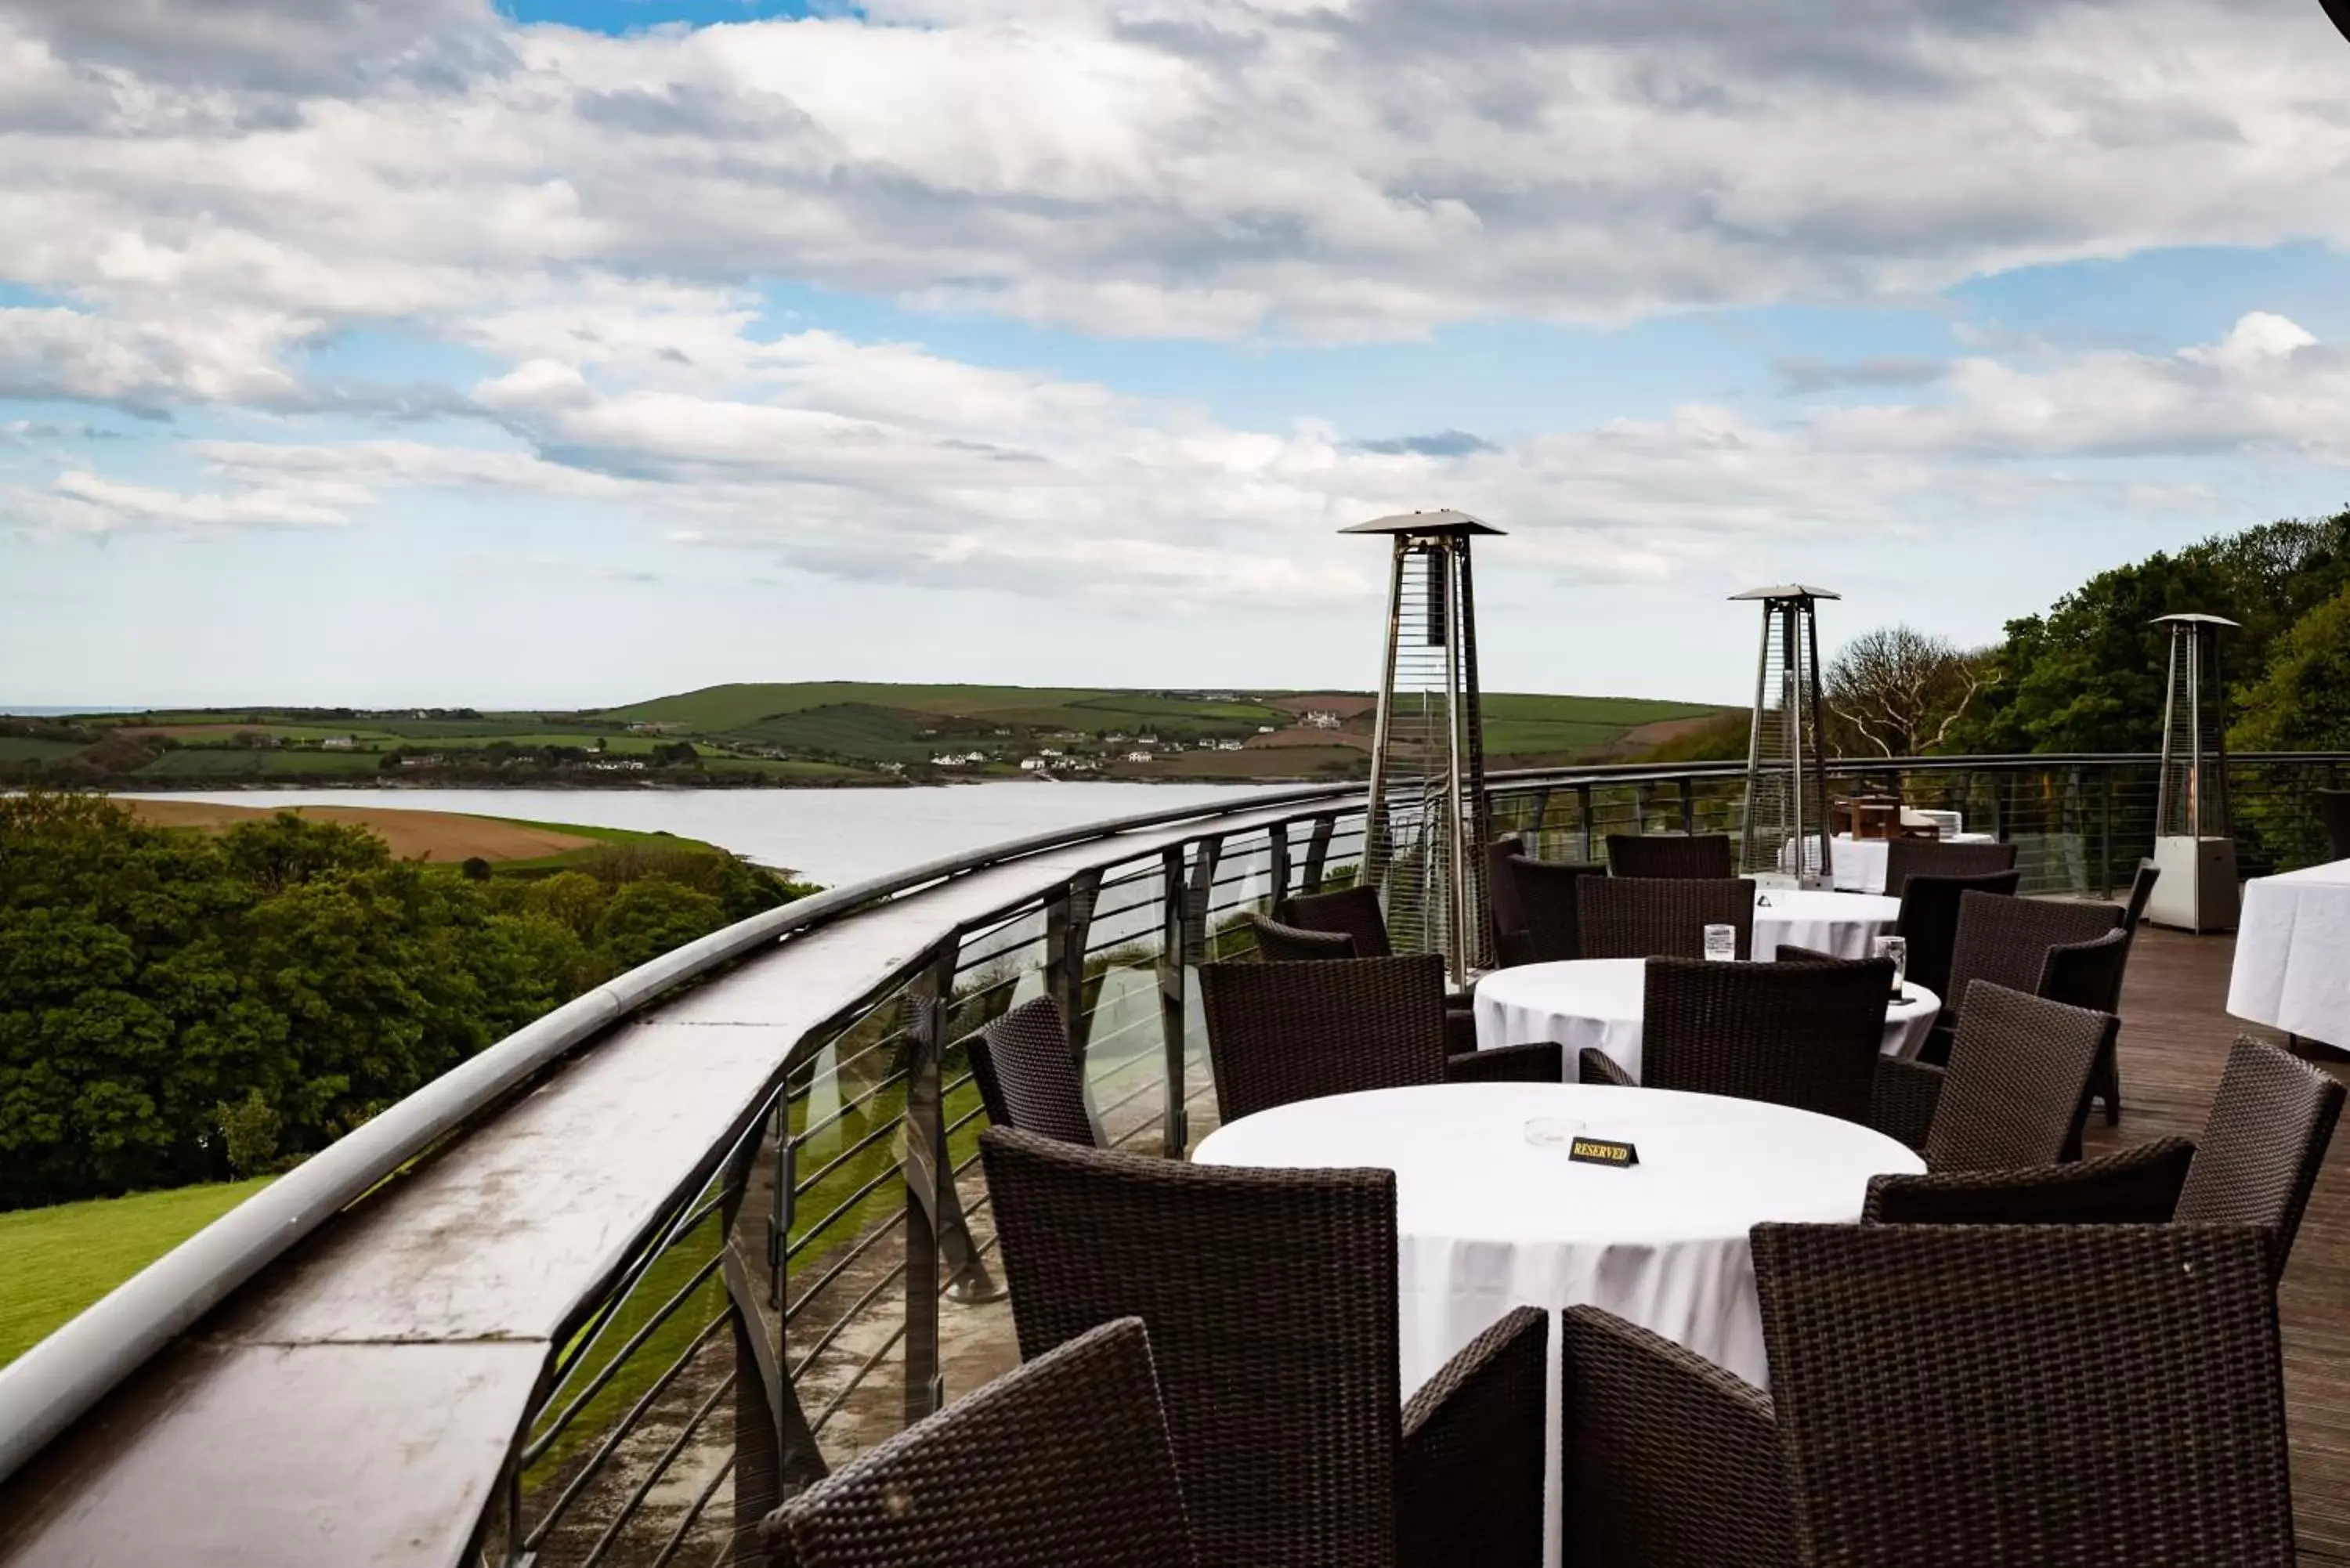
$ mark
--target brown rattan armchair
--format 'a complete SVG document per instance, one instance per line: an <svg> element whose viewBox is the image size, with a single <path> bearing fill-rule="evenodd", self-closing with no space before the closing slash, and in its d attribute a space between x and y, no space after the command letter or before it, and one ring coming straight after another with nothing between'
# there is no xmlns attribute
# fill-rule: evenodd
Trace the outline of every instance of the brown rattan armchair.
<svg viewBox="0 0 2350 1568"><path fill-rule="evenodd" d="M1359 957L1353 936L1344 932L1315 930L1288 925L1253 911L1245 917L1254 937L1258 957L1269 962L1304 962Z"/></svg>
<svg viewBox="0 0 2350 1568"><path fill-rule="evenodd" d="M1970 890L2000 896L2014 896L2022 876L2013 870L1974 877L1946 877L1913 874L1901 894L1895 931L1905 939L1907 949L1906 979L1946 999L1950 994L1951 960L1957 935L1961 897Z"/></svg>
<svg viewBox="0 0 2350 1568"><path fill-rule="evenodd" d="M2310 1195L2343 1107L2345 1090L2338 1079L2272 1045L2240 1037L2231 1048L2174 1217L2180 1223L2238 1223L2256 1225L2271 1239L2273 1273L2282 1278Z"/></svg>
<svg viewBox="0 0 2350 1568"><path fill-rule="evenodd" d="M1216 962L1201 967L1200 980L1220 1121L1226 1122L1293 1101L1359 1091L1441 1083L1453 1078L1451 1063L1461 1058L1461 1078L1559 1082L1559 1049L1555 1044L1518 1046L1456 1051L1442 988L1444 960L1436 954L1379 959L1352 959L1286 963Z"/></svg>
<svg viewBox="0 0 2350 1568"><path fill-rule="evenodd" d="M1077 1057L1056 1002L1042 996L1010 1010L967 1041L972 1071L989 1122L1089 1147L1097 1141L1085 1099Z"/></svg>
<svg viewBox="0 0 2350 1568"><path fill-rule="evenodd" d="M1358 886L1329 892L1292 896L1278 902L1273 917L1283 924L1315 931L1343 933L1354 939L1356 958L1381 958L1392 955L1393 950L1378 892L1375 888Z"/></svg>
<svg viewBox="0 0 2350 1568"><path fill-rule="evenodd" d="M1087 1568L1196 1568L1195 1555L1144 1324L1129 1317L1108 1322L1055 1347L856 1458L769 1514L759 1531L773 1568L868 1568L874 1564L954 1564L958 1568L1037 1568L1044 1564L1083 1564Z"/></svg>
<svg viewBox="0 0 2350 1568"><path fill-rule="evenodd" d="M2260 1231L2249 1226L1763 1225L1751 1238L1771 1375L1773 1411L1801 1562L1843 1568L2036 1568L2054 1563L2181 1563L2281 1568L2295 1560L2277 1316Z"/></svg>
<svg viewBox="0 0 2350 1568"><path fill-rule="evenodd" d="M1580 924L1578 887L1584 878L1606 878L1607 867L1598 862L1543 862L1521 856L1510 857L1503 867L1524 921L1526 961L1563 961L1585 958Z"/></svg>
<svg viewBox="0 0 2350 1568"><path fill-rule="evenodd" d="M1526 919L1517 884L1508 869L1511 859L1531 852L1525 834L1510 834L1483 846L1489 937L1496 967L1511 967L1534 961Z"/></svg>
<svg viewBox="0 0 2350 1568"><path fill-rule="evenodd" d="M2057 1163L2077 1138L2089 1076L2101 1053L2109 1048L2120 1021L2110 1014L2069 1006L1982 981L1971 986L1946 1066L1880 1057L1876 1065L1872 1125L1923 1153L1931 1170L2015 1169Z"/></svg>
<svg viewBox="0 0 2350 1568"><path fill-rule="evenodd" d="M1732 848L1729 835L1644 834L1607 835L1607 862L1612 876L1640 878L1724 879L1736 875Z"/></svg>
<svg viewBox="0 0 2350 1568"><path fill-rule="evenodd" d="M1341 1568L1472 1563L1533 1568L1542 1552L1548 1313L1529 1307L1510 1313L1452 1360L1406 1408L1400 1394L1395 1175L1388 1170L1269 1170L1208 1167L1069 1146L991 1128L980 1139L1022 1355L1031 1359L1103 1323L1132 1314L1147 1322L1182 1491L1202 1568Z"/></svg>
<svg viewBox="0 0 2350 1568"><path fill-rule="evenodd" d="M1796 1564L1770 1398L1733 1375L1658 1334L1596 1307L1567 1308L1562 1323L1562 1560L1573 1568L1792 1568Z"/></svg>
<svg viewBox="0 0 2350 1568"><path fill-rule="evenodd" d="M2015 1169L1957 1170L1918 1175L1880 1175L1870 1179L1862 1221L1899 1224L2155 1223L2170 1222L2196 1147L2189 1139L2168 1137L2085 1161Z"/></svg>
<svg viewBox="0 0 2350 1568"><path fill-rule="evenodd" d="M2124 911L2113 905L1995 896L1973 888L1962 893L1943 1011L1921 1054L1929 1061L1941 1061L1948 1053L1950 1035L1972 981L1983 981L2027 992L2037 992L2050 948L2094 940L2118 927Z"/></svg>
<svg viewBox="0 0 2350 1568"><path fill-rule="evenodd" d="M1783 1105L1861 1123L1868 1122L1893 971L1889 959L1788 964L1740 964L1654 958L1646 964L1640 1081L1649 1087L1722 1095Z"/></svg>
<svg viewBox="0 0 2350 1568"><path fill-rule="evenodd" d="M1755 897L1753 884L1743 879L1639 878L1611 876L1580 877L1575 885L1583 958L1591 959L1669 957L1703 958L1703 928L1711 923L1735 927L1737 958L1751 957Z"/></svg>
<svg viewBox="0 0 2350 1568"><path fill-rule="evenodd" d="M1918 839L1896 839L1887 844L1883 893L1899 898L1913 875L1967 877L1994 875L2015 870L2018 846L2011 842L1961 843Z"/></svg>
<svg viewBox="0 0 2350 1568"><path fill-rule="evenodd" d="M2095 1011L2118 1014L2123 984L2133 940L2127 929L2117 928L2090 940L2057 944L2047 950L2036 995ZM2109 1041L2094 1065L2086 1096L2105 1102L2106 1124L2118 1124L2121 1106L2116 1040ZM2078 1142L2066 1150L2066 1158L2079 1157Z"/></svg>

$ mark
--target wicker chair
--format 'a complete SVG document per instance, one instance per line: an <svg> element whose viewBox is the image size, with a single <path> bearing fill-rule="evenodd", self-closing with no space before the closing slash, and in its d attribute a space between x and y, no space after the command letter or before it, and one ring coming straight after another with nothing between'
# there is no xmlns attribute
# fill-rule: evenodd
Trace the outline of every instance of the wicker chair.
<svg viewBox="0 0 2350 1568"><path fill-rule="evenodd" d="M1802 1562L1856 1568L2032 1568L2053 1563L2183 1563L2281 1568L2295 1559L2277 1316L2259 1232L2251 1227L1762 1225L1752 1236L1776 1424Z"/></svg>
<svg viewBox="0 0 2350 1568"><path fill-rule="evenodd" d="M1922 1054L1931 1062L1946 1057L1952 1030L1972 981L1982 981L2028 992L2035 992L2044 971L2048 950L2058 945L2092 940L2118 927L2123 909L2106 904L2001 897L1970 888L1960 895L1959 920L1942 1012Z"/></svg>
<svg viewBox="0 0 2350 1568"><path fill-rule="evenodd" d="M1783 964L1818 964L1846 961L1835 953L1782 942L1775 950L1773 961Z"/></svg>
<svg viewBox="0 0 2350 1568"><path fill-rule="evenodd" d="M1047 1563L1084 1563L1089 1568L1194 1568L1197 1563L1143 1323L1131 1317L1105 1324L1053 1349L866 1452L785 1503L763 1522L759 1535L775 1568L866 1568L872 1564L956 1564L960 1568L1030 1568Z"/></svg>
<svg viewBox="0 0 2350 1568"><path fill-rule="evenodd" d="M1896 1224L2158 1223L2171 1221L2196 1147L2189 1139L2169 1137L2087 1161L2011 1170L1960 1170L1922 1175L1882 1175L1870 1179L1862 1222Z"/></svg>
<svg viewBox="0 0 2350 1568"><path fill-rule="evenodd" d="M1147 1323L1178 1470L1202 1568L1270 1568L1472 1563L1533 1567L1542 1552L1548 1314L1530 1307L1510 1313L1455 1358L1405 1407L1400 1396L1395 1176L1388 1170L1264 1170L1211 1167L1101 1151L991 1129L980 1137L1022 1355L1030 1359L1105 1322L1137 1314Z"/></svg>
<svg viewBox="0 0 2350 1568"><path fill-rule="evenodd" d="M1489 934L1496 967L1511 967L1533 961L1525 915L1517 885L1509 869L1511 859L1531 852L1525 835L1513 833L1488 844L1483 850Z"/></svg>
<svg viewBox="0 0 2350 1568"><path fill-rule="evenodd" d="M1883 893L1898 898L1913 876L1967 877L1994 875L2015 870L2018 846L2011 842L1960 843L1921 839L1895 839L1887 844Z"/></svg>
<svg viewBox="0 0 2350 1568"><path fill-rule="evenodd" d="M2090 1010L2117 1014L2133 937L2126 929L2116 929L2088 941L2058 944L2047 950L2036 995ZM2119 1123L2121 1104L2116 1041L2109 1042L2093 1067L2087 1096L2104 1101L2108 1126ZM2079 1158L2078 1143L2066 1150L2066 1158Z"/></svg>
<svg viewBox="0 0 2350 1568"><path fill-rule="evenodd" d="M2318 789L2310 792L2329 843L2329 858L2334 860L2350 859L2350 790Z"/></svg>
<svg viewBox="0 0 2350 1568"><path fill-rule="evenodd" d="M1392 956L1393 950L1378 889L1360 886L1331 892L1291 897L1279 901L1273 917L1283 924L1315 931L1343 933L1355 939L1355 956L1368 959Z"/></svg>
<svg viewBox="0 0 2350 1568"><path fill-rule="evenodd" d="M1669 957L1703 958L1703 928L1710 924L1730 924L1736 929L1736 957L1751 957L1755 893L1752 884L1743 879L1638 878L1612 876L1579 877L1576 893L1583 957L1589 959Z"/></svg>
<svg viewBox="0 0 2350 1568"><path fill-rule="evenodd" d="M2006 1170L2055 1164L2074 1142L2085 1108L2084 1094L2099 1054L2109 1047L2120 1022L2113 1015L2065 1005L1981 981L1970 992L1947 1067L1883 1057L1876 1064L1872 1125L1924 1153L1930 1170Z"/></svg>
<svg viewBox="0 0 2350 1568"><path fill-rule="evenodd" d="M1735 876L1735 866L1729 835L1639 834L1610 835L1607 836L1608 864L1611 876L1655 879L1725 879Z"/></svg>
<svg viewBox="0 0 2350 1568"><path fill-rule="evenodd" d="M2153 888L2158 879L2159 872L2151 859L2142 857L2137 864L2124 909L2123 929L2134 934L2142 919Z"/></svg>
<svg viewBox="0 0 2350 1568"><path fill-rule="evenodd" d="M2271 1239L2273 1272L2281 1278L2344 1104L2345 1088L2331 1075L2272 1045L2240 1037L2233 1044L2174 1216L2180 1224L2255 1224Z"/></svg>
<svg viewBox="0 0 2350 1568"><path fill-rule="evenodd" d="M1563 1560L1575 1568L1795 1568L1794 1552L1770 1398L1743 1381L1670 1341L1594 1306L1567 1308L1562 1324Z"/></svg>
<svg viewBox="0 0 2350 1568"><path fill-rule="evenodd" d="M1889 959L1788 964L1725 964L1697 960L1651 959L1646 965L1640 1082L1649 1087L1729 1096L1787 1106L1865 1124L1868 1121L1893 971ZM1590 1081L1622 1083L1603 1054L1587 1048L1583 1057Z"/></svg>
<svg viewBox="0 0 2350 1568"><path fill-rule="evenodd" d="M1455 1077L1451 1063L1461 1058L1460 1078L1479 1081L1560 1081L1559 1047L1539 1044L1486 1050L1455 1050L1451 1014L1444 1004L1442 957L1429 954L1381 959L1351 959L1298 962L1219 962L1201 966L1200 979L1220 1120L1226 1123L1285 1103L1338 1094L1447 1082Z"/></svg>
<svg viewBox="0 0 2350 1568"><path fill-rule="evenodd" d="M1253 934L1259 958L1269 962L1303 962L1358 957L1353 936L1343 932L1315 930L1287 925L1253 911L1246 918Z"/></svg>
<svg viewBox="0 0 2350 1568"><path fill-rule="evenodd" d="M1606 878L1606 866L1596 862L1543 862L1518 855L1505 862L1505 878L1513 888L1515 899L1523 916L1527 961L1559 961L1583 958L1578 888L1583 878Z"/></svg>
<svg viewBox="0 0 2350 1568"><path fill-rule="evenodd" d="M972 1073L989 1123L1092 1147L1096 1141L1075 1050L1057 1004L1049 998L1037 998L1013 1009L990 1023L967 1042Z"/></svg>
<svg viewBox="0 0 2350 1568"><path fill-rule="evenodd" d="M1961 897L1970 890L2002 896L2013 896L2020 884L2021 873L2011 871L1977 877L1944 877L1913 874L1903 890L1895 931L1905 939L1908 952L1905 978L1940 996L1949 997L1951 960L1957 934Z"/></svg>

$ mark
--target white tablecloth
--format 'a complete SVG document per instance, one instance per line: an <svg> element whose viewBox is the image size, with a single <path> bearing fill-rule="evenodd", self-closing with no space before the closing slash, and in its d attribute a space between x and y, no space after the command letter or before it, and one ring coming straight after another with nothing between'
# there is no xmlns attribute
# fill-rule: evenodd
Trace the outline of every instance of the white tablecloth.
<svg viewBox="0 0 2350 1568"><path fill-rule="evenodd" d="M2233 1015L2341 1047L2350 1047L2350 861L2340 861L2249 881L2243 885L2227 1011Z"/></svg>
<svg viewBox="0 0 2350 1568"><path fill-rule="evenodd" d="M1899 913L1899 900L1882 895L1835 891L1765 888L1757 890L1752 957L1758 961L1770 961L1783 942L1844 958L1872 957L1875 938L1891 933Z"/></svg>
<svg viewBox="0 0 2350 1568"><path fill-rule="evenodd" d="M1581 1049L1597 1047L1637 1080L1641 1076L1645 976L1642 960L1588 960L1528 964L1494 971L1479 981L1473 999L1479 1049L1555 1040L1565 1046L1565 1070L1573 1082ZM1889 1005L1881 1049L1887 1055L1913 1056L1926 1040L1940 1005L1938 996L1914 984L1905 989L1908 1000Z"/></svg>
<svg viewBox="0 0 2350 1568"><path fill-rule="evenodd" d="M1835 889L1883 894L1886 888L1886 870L1890 839L1856 840L1845 833L1835 836L1832 852ZM1991 834L1945 833L1942 841L1951 843L1988 843L1995 841Z"/></svg>
<svg viewBox="0 0 2350 1568"><path fill-rule="evenodd" d="M1851 1222L1858 1219L1871 1175L1921 1171L1917 1155L1872 1129L1802 1111L1731 1097L1581 1085L1455 1085L1378 1091L1295 1103L1244 1117L1212 1133L1197 1147L1195 1161L1223 1166L1393 1168L1398 1178L1399 1318L1402 1391L1407 1398L1470 1341L1516 1305L1596 1304L1675 1340L1760 1386L1768 1373L1748 1242L1748 1230L1761 1220ZM1527 1143L1525 1123L1544 1116L1581 1121L1589 1135L1632 1141L1641 1162L1628 1170L1571 1163L1565 1148ZM1554 1319L1549 1376L1550 1562L1557 1563L1558 1328Z"/></svg>

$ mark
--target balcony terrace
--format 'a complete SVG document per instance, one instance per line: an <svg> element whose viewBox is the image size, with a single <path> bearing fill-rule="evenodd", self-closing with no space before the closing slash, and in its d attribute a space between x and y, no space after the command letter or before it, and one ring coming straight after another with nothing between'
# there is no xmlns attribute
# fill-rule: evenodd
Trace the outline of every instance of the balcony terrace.
<svg viewBox="0 0 2350 1568"><path fill-rule="evenodd" d="M776 909L624 976L497 1045L289 1174L0 1374L0 1563L705 1564L756 1559L748 1531L779 1497L1006 1369L1016 1360L974 1145L983 1118L961 1042L1019 997L1053 994L1075 1020L1103 1142L1180 1158L1214 1126L1198 967L1246 950L1242 912L1355 875L1366 806L1359 788L1341 786L1166 813L1003 846ZM2151 842L2151 757L2025 758L1843 764L1838 776L1956 810L2019 846L2027 894L2109 898ZM2350 1138L2328 1158L2281 1293L2295 1496L2303 1561L2350 1563ZM2199 1129L2231 1034L2262 1033L2223 1014L2232 940L2147 929L2123 992L2121 1125L2091 1124L2091 1154ZM1612 828L1722 826L1734 812L1739 769L1569 769L1490 781L1497 827L1533 830L1550 855L1588 855ZM2350 757L2240 757L2234 763L2241 857L2249 876L2324 858L2306 791L2334 780Z"/></svg>

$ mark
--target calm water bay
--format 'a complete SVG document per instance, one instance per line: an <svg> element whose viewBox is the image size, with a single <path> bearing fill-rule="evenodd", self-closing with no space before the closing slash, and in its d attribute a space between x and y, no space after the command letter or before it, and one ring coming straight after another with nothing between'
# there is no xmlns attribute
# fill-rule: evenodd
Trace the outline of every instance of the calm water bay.
<svg viewBox="0 0 2350 1568"><path fill-rule="evenodd" d="M915 864L1064 826L1204 802L1231 800L1288 786L1008 781L964 785L890 789L536 790L526 789L288 789L161 794L157 798L199 800L246 806L327 805L450 812L673 834L714 843L764 866L790 868L827 887L850 883Z"/></svg>

